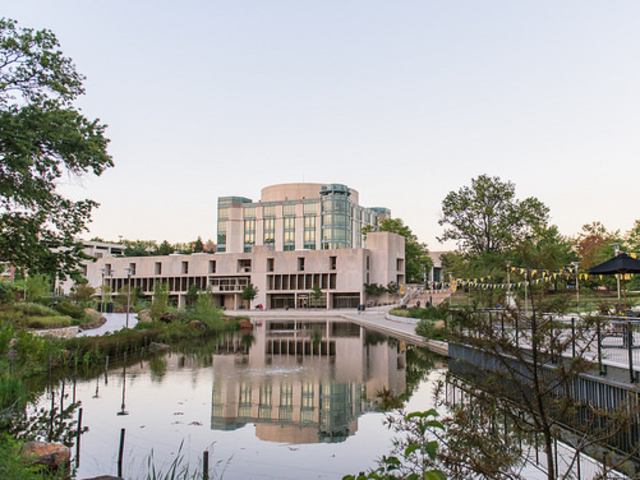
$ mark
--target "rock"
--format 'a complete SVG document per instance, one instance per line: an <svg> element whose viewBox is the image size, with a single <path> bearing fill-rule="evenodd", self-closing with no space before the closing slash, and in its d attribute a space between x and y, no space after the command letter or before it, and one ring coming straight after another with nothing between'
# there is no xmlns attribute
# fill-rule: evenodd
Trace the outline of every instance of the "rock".
<svg viewBox="0 0 640 480"><path fill-rule="evenodd" d="M150 350L155 351L168 351L170 350L170 346L166 344L151 342L148 347Z"/></svg>
<svg viewBox="0 0 640 480"><path fill-rule="evenodd" d="M149 314L150 313L149 309L145 309L138 312L138 318L140 322L151 322L152 320Z"/></svg>
<svg viewBox="0 0 640 480"><path fill-rule="evenodd" d="M166 323L171 323L177 320L177 316L176 314L171 312L167 312L160 317L160 321Z"/></svg>
<svg viewBox="0 0 640 480"><path fill-rule="evenodd" d="M188 326L192 328L197 328L195 329L203 330L207 328L206 324L203 322L199 320L193 320L189 322Z"/></svg>
<svg viewBox="0 0 640 480"><path fill-rule="evenodd" d="M24 445L21 453L23 457L32 459L33 463L51 468L57 468L63 465L69 465L70 461L70 449L64 445L56 443L33 442L29 442Z"/></svg>
<svg viewBox="0 0 640 480"><path fill-rule="evenodd" d="M125 306L119 306L115 308L115 313L126 313L127 311L127 307ZM129 308L129 313L134 313L134 311L132 307Z"/></svg>
<svg viewBox="0 0 640 480"><path fill-rule="evenodd" d="M81 480L125 480L121 477L119 477L108 475L102 475L104 476L100 476L83 479Z"/></svg>
<svg viewBox="0 0 640 480"><path fill-rule="evenodd" d="M254 326L253 325L249 320L245 319L240 319L239 321L239 325L241 329L246 330L253 330Z"/></svg>

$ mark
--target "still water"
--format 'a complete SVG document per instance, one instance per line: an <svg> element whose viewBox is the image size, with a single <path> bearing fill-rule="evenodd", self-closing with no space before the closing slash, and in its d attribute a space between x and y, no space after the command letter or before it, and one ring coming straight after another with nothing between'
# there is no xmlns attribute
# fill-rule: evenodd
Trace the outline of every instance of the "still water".
<svg viewBox="0 0 640 480"><path fill-rule="evenodd" d="M112 359L110 370L99 377L77 383L74 394L82 404L84 425L90 430L82 436L77 479L116 473L121 429L125 429L123 471L125 478L146 478L150 457L158 470L167 471L173 459L182 458L182 465L201 470L203 452L208 449L211 478L238 479L338 479L374 466L376 459L390 451L392 434L384 425L380 402L400 395L409 410L426 410L432 407L432 385L446 372L428 354L344 321L261 321L251 335L233 335L199 348L175 345L172 352L118 364Z"/></svg>

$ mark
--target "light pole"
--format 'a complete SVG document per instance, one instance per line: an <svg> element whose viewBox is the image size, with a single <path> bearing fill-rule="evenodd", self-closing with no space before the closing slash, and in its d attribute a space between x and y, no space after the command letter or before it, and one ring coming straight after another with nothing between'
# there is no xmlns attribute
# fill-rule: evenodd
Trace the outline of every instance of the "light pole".
<svg viewBox="0 0 640 480"><path fill-rule="evenodd" d="M578 316L580 312L579 309L579 303L580 299L579 292L579 276L578 272L579 262L577 261L572 263L575 268L576 282L576 290L577 306L577 310Z"/></svg>
<svg viewBox="0 0 640 480"><path fill-rule="evenodd" d="M618 273L616 274L617 284L617 292L618 308L618 312L620 312L621 289L620 278L620 274ZM620 253L620 249L621 243L613 243L610 245L614 246L615 256L617 257Z"/></svg>
<svg viewBox="0 0 640 480"><path fill-rule="evenodd" d="M101 304L100 313L104 313L105 308L104 307L104 302L105 282L105 276L106 270L103 266L103 268L101 268L102 281L101 288Z"/></svg>
<svg viewBox="0 0 640 480"><path fill-rule="evenodd" d="M131 276L132 272L130 267L124 269L127 276L127 304L126 319L126 323L125 328L129 329L129 322L130 304L131 282Z"/></svg>

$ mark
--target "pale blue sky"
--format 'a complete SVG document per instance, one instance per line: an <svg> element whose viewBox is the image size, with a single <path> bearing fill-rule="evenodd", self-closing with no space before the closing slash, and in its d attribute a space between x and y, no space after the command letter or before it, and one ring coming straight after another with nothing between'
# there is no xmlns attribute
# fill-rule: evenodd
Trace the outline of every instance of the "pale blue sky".
<svg viewBox="0 0 640 480"><path fill-rule="evenodd" d="M640 151L640 1L470 1L290 0L166 1L12 0L0 12L24 26L52 29L86 78L86 95L78 102L85 114L109 124L110 151L117 166L96 179L65 188L73 195L93 198L101 203L88 235L177 241L216 238L216 197L230 194L258 199L263 185L300 181L344 183L358 190L364 206L386 206L434 250L445 248L434 239L442 230L438 225L443 197L483 173L515 182L518 197L536 196L550 207L552 218L564 235L575 235L583 225L599 219L610 229L628 230L639 217Z"/></svg>

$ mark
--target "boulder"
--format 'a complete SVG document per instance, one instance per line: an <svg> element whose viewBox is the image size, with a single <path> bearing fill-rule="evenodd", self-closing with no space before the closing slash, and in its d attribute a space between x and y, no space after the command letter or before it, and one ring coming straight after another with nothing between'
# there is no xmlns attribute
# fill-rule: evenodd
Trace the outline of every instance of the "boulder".
<svg viewBox="0 0 640 480"><path fill-rule="evenodd" d="M192 328L197 328L195 329L203 330L207 328L206 324L203 322L199 320L193 320L189 322L188 326Z"/></svg>
<svg viewBox="0 0 640 480"><path fill-rule="evenodd" d="M103 475L101 476L94 477L83 479L84 480L123 480L123 478L109 475Z"/></svg>
<svg viewBox="0 0 640 480"><path fill-rule="evenodd" d="M175 313L171 312L166 312L168 313L164 313L160 318L160 321L166 323L171 323L177 320L177 316Z"/></svg>
<svg viewBox="0 0 640 480"><path fill-rule="evenodd" d="M168 351L170 350L170 346L166 344L161 343L151 342L148 347L150 351Z"/></svg>
<svg viewBox="0 0 640 480"><path fill-rule="evenodd" d="M23 457L31 459L35 464L45 466L49 468L57 468L63 465L69 465L70 461L70 448L64 445L57 443L33 442L27 442L24 446L21 453Z"/></svg>
<svg viewBox="0 0 640 480"><path fill-rule="evenodd" d="M150 316L150 311L149 309L145 309L138 312L138 318L140 322L151 322L152 320Z"/></svg>
<svg viewBox="0 0 640 480"><path fill-rule="evenodd" d="M240 328L244 330L253 330L254 326L253 325L249 320L245 319L240 319L238 323L239 323Z"/></svg>

